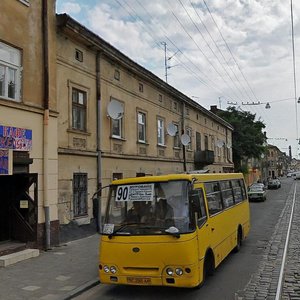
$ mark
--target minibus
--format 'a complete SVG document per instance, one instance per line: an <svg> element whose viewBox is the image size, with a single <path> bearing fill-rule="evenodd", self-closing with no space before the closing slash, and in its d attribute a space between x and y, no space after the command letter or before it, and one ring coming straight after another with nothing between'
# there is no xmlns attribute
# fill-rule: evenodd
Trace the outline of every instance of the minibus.
<svg viewBox="0 0 300 300"><path fill-rule="evenodd" d="M110 284L159 286L178 287L200 287L204 282L206 277L212 274L224 259L233 251L239 251L243 241L249 235L250 225L249 203L242 173L194 174L175 174L122 179L113 181L110 186L107 207L103 222L99 248L99 278L101 283Z"/></svg>

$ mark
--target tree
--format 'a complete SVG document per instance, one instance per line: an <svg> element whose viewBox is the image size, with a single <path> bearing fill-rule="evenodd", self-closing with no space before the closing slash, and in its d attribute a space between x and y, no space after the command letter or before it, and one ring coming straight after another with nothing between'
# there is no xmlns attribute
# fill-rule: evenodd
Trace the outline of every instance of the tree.
<svg viewBox="0 0 300 300"><path fill-rule="evenodd" d="M232 145L233 161L236 171L242 171L241 160L247 158L260 158L261 154L265 153L265 149L266 137L262 130L265 128L265 124L261 120L255 121L256 115L249 112L243 111L239 111L234 107L228 107L227 111L219 110L217 111L217 115L232 125L234 128L232 139Z"/></svg>

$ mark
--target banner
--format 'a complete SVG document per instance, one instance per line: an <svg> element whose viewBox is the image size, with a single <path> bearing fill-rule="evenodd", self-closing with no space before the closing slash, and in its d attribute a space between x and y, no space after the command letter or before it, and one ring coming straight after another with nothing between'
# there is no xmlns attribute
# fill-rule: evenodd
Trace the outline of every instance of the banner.
<svg viewBox="0 0 300 300"><path fill-rule="evenodd" d="M12 149L16 151L31 151L32 147L32 130L22 128L0 125L0 149Z"/></svg>

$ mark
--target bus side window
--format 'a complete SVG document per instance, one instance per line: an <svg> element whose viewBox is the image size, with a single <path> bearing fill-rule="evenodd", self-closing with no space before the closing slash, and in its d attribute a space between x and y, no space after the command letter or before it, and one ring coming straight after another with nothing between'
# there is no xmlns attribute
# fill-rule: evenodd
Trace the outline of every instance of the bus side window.
<svg viewBox="0 0 300 300"><path fill-rule="evenodd" d="M208 205L209 214L212 215L219 212L223 210L221 195L220 187L218 182L208 182L210 183L205 183L206 194Z"/></svg>
<svg viewBox="0 0 300 300"><path fill-rule="evenodd" d="M234 199L232 187L230 180L223 180L225 181L221 181L220 183L222 194L224 208L227 208L234 205Z"/></svg>
<svg viewBox="0 0 300 300"><path fill-rule="evenodd" d="M244 194L245 196L245 191L243 189L241 185L242 182L239 180L232 180L232 184L233 188L234 196L235 203L238 203L242 201L245 197Z"/></svg>

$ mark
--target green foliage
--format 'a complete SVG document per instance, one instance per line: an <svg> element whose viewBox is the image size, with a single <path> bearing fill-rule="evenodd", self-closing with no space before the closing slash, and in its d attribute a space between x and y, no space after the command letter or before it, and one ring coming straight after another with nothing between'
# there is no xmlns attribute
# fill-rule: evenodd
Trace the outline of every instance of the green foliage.
<svg viewBox="0 0 300 300"><path fill-rule="evenodd" d="M241 160L244 158L260 158L261 154L265 152L265 148L264 144L266 141L266 137L262 130L265 128L265 124L261 120L255 121L255 115L245 111L239 111L234 107L230 107L225 111L219 110L216 114L232 125L234 128L232 139L233 155L233 160L236 170L241 170Z"/></svg>

